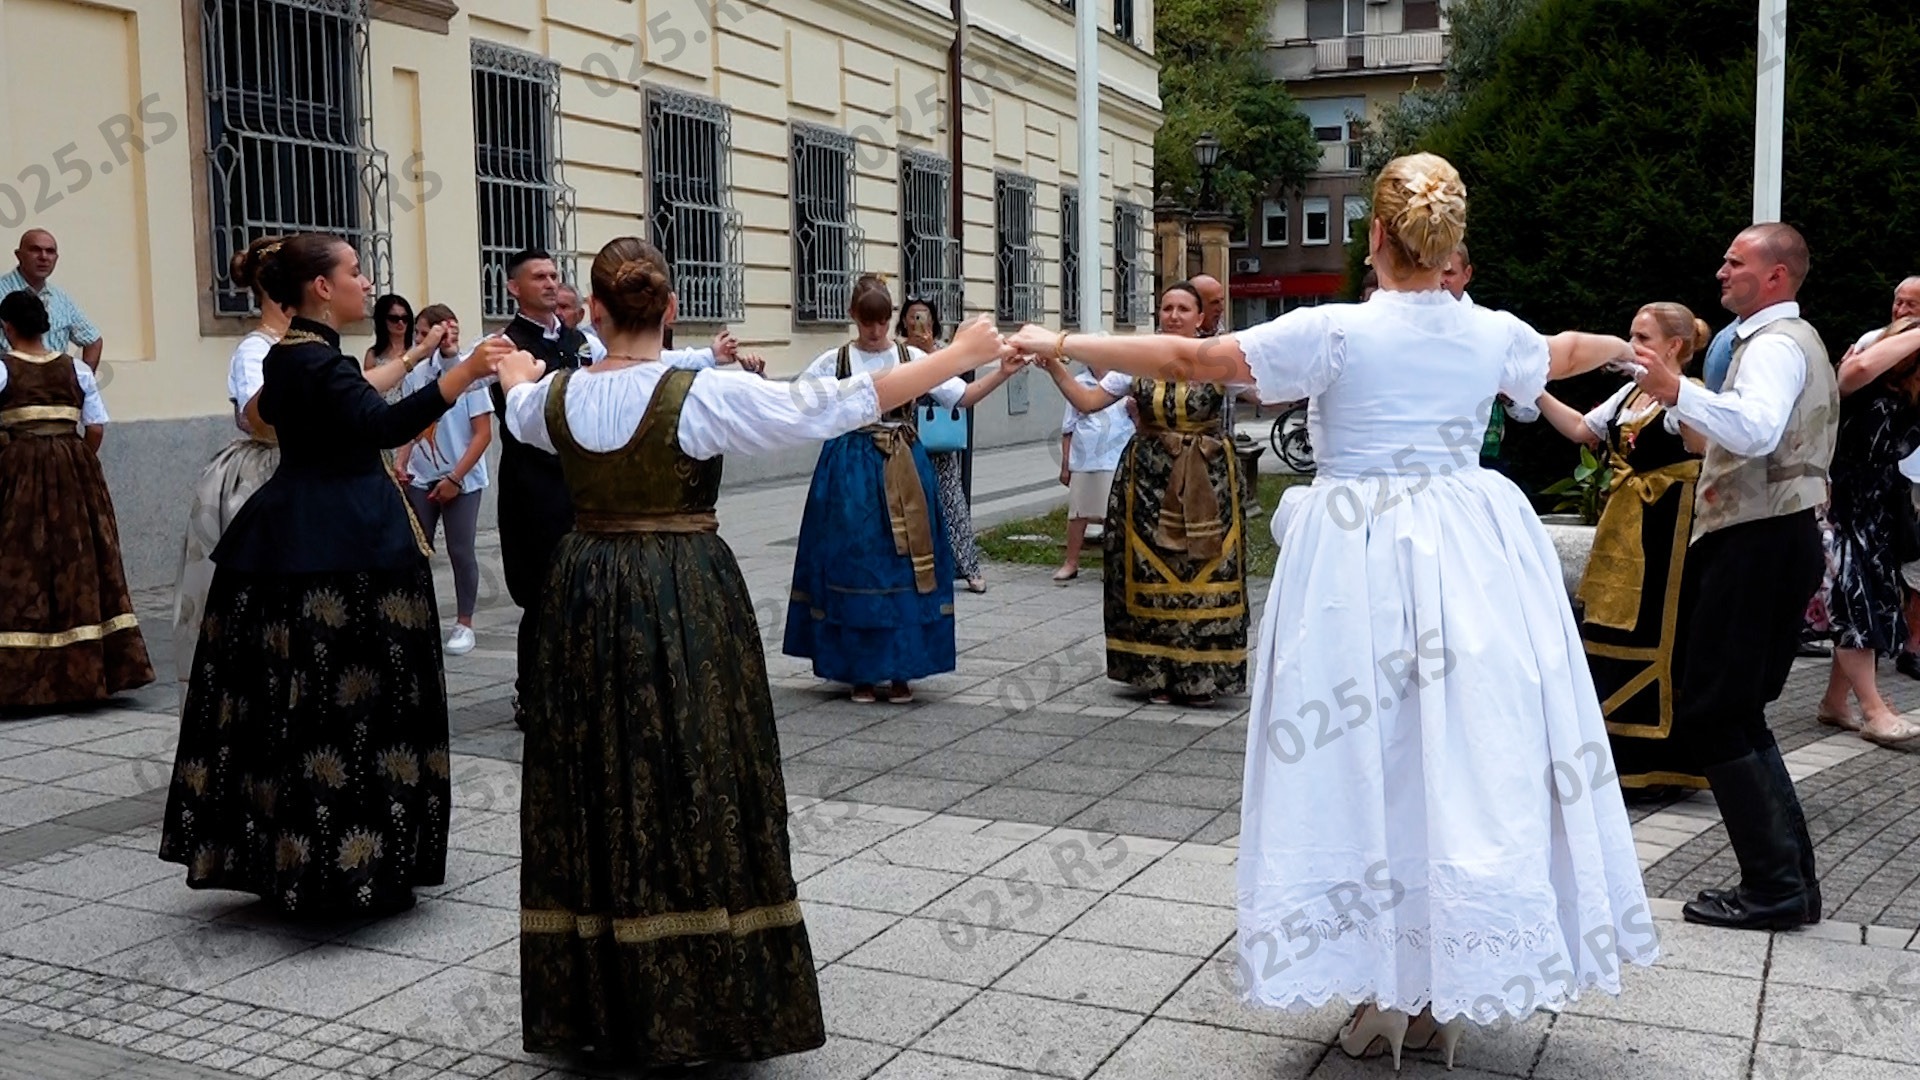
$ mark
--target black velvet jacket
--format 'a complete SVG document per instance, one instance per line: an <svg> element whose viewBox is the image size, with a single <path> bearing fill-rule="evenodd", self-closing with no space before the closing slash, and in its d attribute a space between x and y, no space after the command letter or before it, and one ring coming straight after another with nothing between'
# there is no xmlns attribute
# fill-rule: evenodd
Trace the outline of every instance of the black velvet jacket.
<svg viewBox="0 0 1920 1080"><path fill-rule="evenodd" d="M379 450L396 447L422 433L450 408L434 382L391 405L366 382L358 362L340 352L338 333L323 324L295 317L287 334L265 356L258 412L277 432L282 457L275 473L243 506L211 555L218 568L249 573L302 574L406 569L424 562L426 555L405 499L383 461Z"/></svg>
<svg viewBox="0 0 1920 1080"><path fill-rule="evenodd" d="M503 524L512 518L533 528L557 529L560 535L572 527L572 510L558 456L522 444L505 426L505 393L496 380L489 389L500 422L496 425L502 448L499 475L499 511ZM502 332L520 349L528 352L544 362L549 373L586 366L590 358L588 340L579 330L562 325L558 338L547 338L545 328L523 315L517 315Z"/></svg>

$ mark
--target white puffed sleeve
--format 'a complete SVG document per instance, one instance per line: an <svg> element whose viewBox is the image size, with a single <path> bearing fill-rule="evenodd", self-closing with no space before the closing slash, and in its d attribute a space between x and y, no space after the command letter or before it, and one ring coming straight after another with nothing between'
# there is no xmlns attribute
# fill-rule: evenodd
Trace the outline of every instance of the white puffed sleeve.
<svg viewBox="0 0 1920 1080"><path fill-rule="evenodd" d="M1609 423L1635 388L1635 384L1629 381L1606 400L1584 415L1583 420L1588 430L1601 439L1607 438Z"/></svg>
<svg viewBox="0 0 1920 1080"><path fill-rule="evenodd" d="M1132 395L1134 376L1118 371L1111 371L1101 378L1097 384L1100 389L1119 398L1124 398Z"/></svg>
<svg viewBox="0 0 1920 1080"><path fill-rule="evenodd" d="M109 417L99 390L93 371L81 358L73 357L73 363L83 396L82 413L82 423L87 426L104 425L109 422Z"/></svg>
<svg viewBox="0 0 1920 1080"><path fill-rule="evenodd" d="M1501 373L1500 391L1514 402L1535 402L1544 391L1550 368L1551 360L1547 339L1532 327L1511 313L1479 308L1485 317L1498 320L1503 326L1506 349Z"/></svg>
<svg viewBox="0 0 1920 1080"><path fill-rule="evenodd" d="M677 436L681 449L696 460L707 460L727 453L766 454L815 444L879 421L880 411L871 375L861 371L846 380L816 380L786 384L766 380L747 372L713 370L700 373L695 379L682 406Z"/></svg>
<svg viewBox="0 0 1920 1080"><path fill-rule="evenodd" d="M1295 401L1320 394L1335 382L1346 360L1345 337L1326 311L1318 307L1299 308L1277 318L1231 335L1245 356L1263 402Z"/></svg>
<svg viewBox="0 0 1920 1080"><path fill-rule="evenodd" d="M557 453L548 431L545 416L547 402L554 375L550 373L537 382L520 384L508 390L506 396L505 423L514 438L527 445L551 453Z"/></svg>

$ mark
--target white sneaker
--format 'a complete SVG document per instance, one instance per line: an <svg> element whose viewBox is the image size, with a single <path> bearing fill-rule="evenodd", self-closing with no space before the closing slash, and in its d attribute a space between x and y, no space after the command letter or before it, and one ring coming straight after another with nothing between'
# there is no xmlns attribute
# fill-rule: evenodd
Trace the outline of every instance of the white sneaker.
<svg viewBox="0 0 1920 1080"><path fill-rule="evenodd" d="M475 647L476 641L474 633L471 629L463 625L457 624L448 638L444 647L447 654L454 655L463 655L469 652Z"/></svg>

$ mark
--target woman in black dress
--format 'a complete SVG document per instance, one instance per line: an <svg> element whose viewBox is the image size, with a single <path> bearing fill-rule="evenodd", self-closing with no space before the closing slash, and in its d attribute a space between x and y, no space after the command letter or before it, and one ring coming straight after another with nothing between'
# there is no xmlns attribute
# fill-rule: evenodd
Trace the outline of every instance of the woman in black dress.
<svg viewBox="0 0 1920 1080"><path fill-rule="evenodd" d="M1903 320L1889 327L1876 344L1845 359L1840 368L1841 417L1830 473L1830 503L1825 514L1835 539L1836 570L1827 604L1835 641L1828 687L1818 710L1821 723L1853 731L1876 744L1903 749L1920 748L1920 728L1897 714L1879 693L1876 682L1877 659L1895 656L1906 637L1900 564L1920 556L1909 483L1897 466L1920 442L1920 363L1914 356L1920 345L1919 321ZM1849 710L1849 690L1861 709L1858 718Z"/></svg>
<svg viewBox="0 0 1920 1080"><path fill-rule="evenodd" d="M295 312L288 331L263 359L263 386L249 404L250 421L276 430L282 451L278 468L237 514L211 556L216 567L196 648L160 848L161 859L187 865L189 886L250 891L286 913L332 916L390 911L412 906L412 888L443 882L450 800L446 695L428 548L379 452L418 436L512 347L488 342L438 380L390 406L382 396L409 366L389 363L363 376L357 361L341 353L338 327L364 317L370 287L353 248L335 237L303 233L263 253L258 279L271 299Z"/></svg>
<svg viewBox="0 0 1920 1080"><path fill-rule="evenodd" d="M1595 531L1590 556L1577 595L1584 652L1606 719L1613 758L1623 789L1656 792L1672 787L1707 788L1673 730L1677 668L1683 660L1677 617L1703 446L1691 434L1667 429L1665 408L1629 381L1605 402L1583 415L1546 393L1539 400L1541 412L1563 435L1604 455L1613 471L1613 487ZM1711 330L1677 302L1645 305L1632 320L1631 340L1654 351L1675 371L1684 373L1693 356L1708 345Z"/></svg>

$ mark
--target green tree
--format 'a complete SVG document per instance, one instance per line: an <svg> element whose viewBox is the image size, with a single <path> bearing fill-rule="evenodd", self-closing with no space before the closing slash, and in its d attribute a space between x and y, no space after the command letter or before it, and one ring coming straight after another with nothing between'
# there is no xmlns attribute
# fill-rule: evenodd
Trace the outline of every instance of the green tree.
<svg viewBox="0 0 1920 1080"><path fill-rule="evenodd" d="M1187 188L1200 189L1200 177L1192 156L1192 145L1202 132L1211 131L1223 145L1214 174L1214 187L1225 208L1244 217L1255 199L1271 188L1298 188L1317 164L1320 152L1307 123L1284 88L1262 65L1269 14L1275 0L1162 0L1155 10L1155 49L1162 66L1160 88L1165 120L1155 139L1155 176L1181 196Z"/></svg>
<svg viewBox="0 0 1920 1080"><path fill-rule="evenodd" d="M1394 149L1428 148L1459 166L1468 187L1476 301L1513 311L1547 333L1569 328L1623 333L1641 303L1676 299L1716 327L1725 323L1714 275L1729 239L1751 219L1756 26L1751 0L1465 0L1454 12L1511 4L1492 50L1474 49L1471 80L1448 88L1435 123L1412 139L1399 132ZM1860 332L1885 323L1892 284L1920 267L1911 239L1920 229L1920 56L1920 19L1913 7L1862 0L1796 0L1790 11L1783 217L1806 233L1815 258L1801 305L1836 357ZM1575 451L1541 424L1507 426L1508 449L1529 492L1571 472ZM1554 388L1570 405L1591 406L1618 381L1598 373Z"/></svg>

